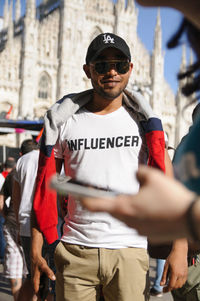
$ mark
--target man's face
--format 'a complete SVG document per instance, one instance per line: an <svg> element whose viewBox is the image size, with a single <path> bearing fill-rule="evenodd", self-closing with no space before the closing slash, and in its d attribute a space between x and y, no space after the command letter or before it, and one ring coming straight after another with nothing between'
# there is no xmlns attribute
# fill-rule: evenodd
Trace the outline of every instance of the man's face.
<svg viewBox="0 0 200 301"><path fill-rule="evenodd" d="M127 58L123 54L122 52L114 48L108 48L101 52L101 53L96 60L88 65L84 65L84 70L86 74L91 80L92 85L97 94L106 99L112 100L118 97L123 91L127 85L133 67L132 63L128 63L128 67L127 71L123 74L118 71L118 67L116 64L120 62L127 62ZM104 74L100 74L94 69L97 69L94 64L104 62L108 63L108 67Z"/></svg>

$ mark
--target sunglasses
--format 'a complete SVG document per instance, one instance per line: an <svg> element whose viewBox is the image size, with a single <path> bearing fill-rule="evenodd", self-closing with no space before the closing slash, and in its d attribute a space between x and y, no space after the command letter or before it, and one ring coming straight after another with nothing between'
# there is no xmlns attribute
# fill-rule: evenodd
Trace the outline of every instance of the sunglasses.
<svg viewBox="0 0 200 301"><path fill-rule="evenodd" d="M102 75L107 73L110 69L114 67L118 74L124 74L128 72L129 71L130 63L129 61L115 60L113 60L108 61L99 61L94 63L90 63L94 68L94 69L98 74Z"/></svg>

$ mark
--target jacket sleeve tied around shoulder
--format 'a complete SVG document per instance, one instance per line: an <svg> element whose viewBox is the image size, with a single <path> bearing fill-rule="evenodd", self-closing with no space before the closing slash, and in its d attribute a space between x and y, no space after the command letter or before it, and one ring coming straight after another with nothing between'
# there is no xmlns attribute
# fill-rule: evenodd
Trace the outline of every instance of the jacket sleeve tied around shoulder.
<svg viewBox="0 0 200 301"><path fill-rule="evenodd" d="M40 230L44 235L46 239L49 244L53 243L58 238L57 227L58 220L57 207L57 195L55 191L49 189L48 184L49 186L49 181L52 175L56 173L56 168L54 155L53 146L48 146L48 152L44 152L44 144L42 141L41 145L39 160L38 170L36 182L36 187L34 200L33 205L33 209L35 213L37 223ZM45 138L42 136L42 140Z"/></svg>
<svg viewBox="0 0 200 301"><path fill-rule="evenodd" d="M165 143L164 132L162 128L162 124L160 119L158 118L152 117L154 118L150 118L146 121L142 121L141 124L144 130L145 134L146 141L149 153L148 161L148 165L152 167L157 168L165 172Z"/></svg>
<svg viewBox="0 0 200 301"><path fill-rule="evenodd" d="M161 170L165 173L165 142L164 133L161 121L153 111L150 105L146 100L142 94L133 90L130 92L125 89L125 96L124 100L127 105L134 108L137 112L141 113L143 117L140 121L141 126L144 132L149 153L148 161L148 165Z"/></svg>
<svg viewBox="0 0 200 301"><path fill-rule="evenodd" d="M51 107L47 112L44 119L44 129L40 145L40 152L38 170L37 174L35 194L33 204L33 208L36 218L37 224L40 230L46 238L48 244L52 243L58 238L57 227L58 220L57 205L57 195L54 191L49 189L49 181L52 176L56 173L56 167L54 155L54 147L56 143L58 137L59 131L60 126L67 121L70 117L90 100L92 96L93 90L87 90L77 94L72 94L65 96Z"/></svg>

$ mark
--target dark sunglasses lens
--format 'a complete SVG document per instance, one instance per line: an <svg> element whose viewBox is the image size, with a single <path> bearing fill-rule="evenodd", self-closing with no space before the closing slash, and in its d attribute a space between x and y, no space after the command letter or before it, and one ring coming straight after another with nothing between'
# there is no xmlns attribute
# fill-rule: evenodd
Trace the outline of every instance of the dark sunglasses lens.
<svg viewBox="0 0 200 301"><path fill-rule="evenodd" d="M129 62L120 62L116 63L116 68L118 73L123 74L127 73L129 69Z"/></svg>
<svg viewBox="0 0 200 301"><path fill-rule="evenodd" d="M111 63L107 62L103 62L95 63L95 67L94 67L96 72L99 74L104 74L108 72L111 66L111 65L115 65L116 71L120 74L124 74L128 72L129 68L129 62L126 62L123 61L119 62L115 62Z"/></svg>
<svg viewBox="0 0 200 301"><path fill-rule="evenodd" d="M108 69L109 71L109 64L106 62L98 62L100 63L95 63L95 71L100 74L104 74L107 73Z"/></svg>

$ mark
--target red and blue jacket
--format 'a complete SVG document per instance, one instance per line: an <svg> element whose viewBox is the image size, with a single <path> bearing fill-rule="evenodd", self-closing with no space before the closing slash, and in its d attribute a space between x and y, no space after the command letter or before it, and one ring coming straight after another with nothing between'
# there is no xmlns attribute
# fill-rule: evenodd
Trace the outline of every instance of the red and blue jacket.
<svg viewBox="0 0 200 301"><path fill-rule="evenodd" d="M49 189L49 182L51 178L56 172L56 168L54 154L53 150L57 140L60 126L64 123L83 106L93 98L93 89L76 94L73 94L65 96L51 107L47 112L44 119L44 129L40 145L40 153L38 171L36 182L36 186L35 195L33 203L33 209L35 213L37 224L40 230L43 234L49 244L53 243L58 238L57 229L58 218L57 209L57 196L55 191ZM129 92L125 89L123 100L125 105L136 112L139 119L139 123L144 133L148 150L148 165L163 170L165 173L165 143L164 134L161 121L153 112L150 106L143 96L137 92Z"/></svg>

